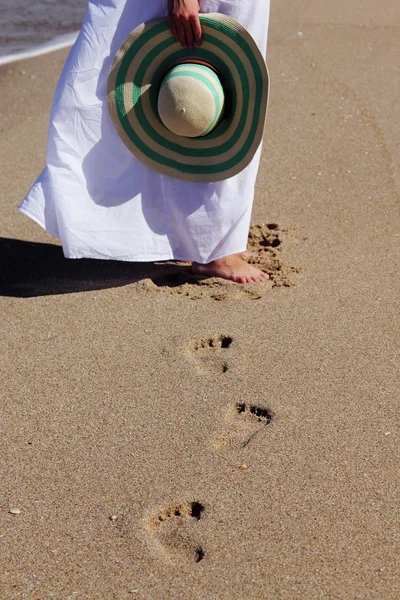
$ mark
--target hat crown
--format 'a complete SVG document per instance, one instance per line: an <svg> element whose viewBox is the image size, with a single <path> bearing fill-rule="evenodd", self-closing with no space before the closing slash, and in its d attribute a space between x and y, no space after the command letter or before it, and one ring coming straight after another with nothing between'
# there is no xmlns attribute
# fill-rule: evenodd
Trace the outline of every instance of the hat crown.
<svg viewBox="0 0 400 600"><path fill-rule="evenodd" d="M217 74L209 66L189 62L179 64L171 69L164 78L160 87L158 99L158 110L161 121L171 132L179 136L192 138L204 136L211 132L218 123L223 113L225 101L224 90Z"/></svg>

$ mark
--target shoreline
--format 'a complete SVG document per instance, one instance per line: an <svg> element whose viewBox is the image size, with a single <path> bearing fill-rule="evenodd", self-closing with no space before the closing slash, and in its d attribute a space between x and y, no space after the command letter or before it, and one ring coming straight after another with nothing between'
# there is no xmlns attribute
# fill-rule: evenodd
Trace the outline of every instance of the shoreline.
<svg viewBox="0 0 400 600"><path fill-rule="evenodd" d="M58 36L52 40L26 50L26 51L16 53L3 56L0 56L0 66L27 59L36 57L69 47L72 47L78 36L79 32L76 31L71 33Z"/></svg>

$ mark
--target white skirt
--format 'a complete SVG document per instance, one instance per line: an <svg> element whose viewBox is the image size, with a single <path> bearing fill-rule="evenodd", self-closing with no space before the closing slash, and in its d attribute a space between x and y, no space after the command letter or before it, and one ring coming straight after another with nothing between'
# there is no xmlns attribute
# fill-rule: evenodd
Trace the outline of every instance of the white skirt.
<svg viewBox="0 0 400 600"><path fill-rule="evenodd" d="M18 209L60 240L66 258L92 258L130 261L191 260L204 263L245 250L250 222L255 183L260 159L261 146L247 169L232 178L216 183L195 183L178 180L156 173L131 154L119 137L109 115L106 99L108 73L115 53L131 30L143 22L167 14L167 0L90 0L80 34L68 57L55 93L50 120L46 167ZM200 0L201 12L218 12L232 16L248 29L265 57L269 14L269 0Z"/></svg>

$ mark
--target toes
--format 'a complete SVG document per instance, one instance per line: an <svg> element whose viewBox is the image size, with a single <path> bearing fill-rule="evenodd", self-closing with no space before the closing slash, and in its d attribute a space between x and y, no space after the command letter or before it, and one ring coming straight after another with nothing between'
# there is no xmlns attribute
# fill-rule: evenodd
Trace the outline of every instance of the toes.
<svg viewBox="0 0 400 600"><path fill-rule="evenodd" d="M251 275L233 276L232 279L235 283L244 284L248 284L262 282L269 279L269 276L265 273L261 271L260 271L255 274Z"/></svg>

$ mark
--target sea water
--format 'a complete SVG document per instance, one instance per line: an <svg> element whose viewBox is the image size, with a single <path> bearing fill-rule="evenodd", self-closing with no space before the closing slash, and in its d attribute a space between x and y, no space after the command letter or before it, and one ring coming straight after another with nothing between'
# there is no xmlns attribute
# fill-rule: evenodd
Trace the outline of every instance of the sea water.
<svg viewBox="0 0 400 600"><path fill-rule="evenodd" d="M54 40L54 45L66 45L73 41L73 33L80 29L87 4L87 0L0 0L1 7L0 14L0 63L7 55L15 56L32 50L34 52L36 47L45 45L49 50Z"/></svg>

